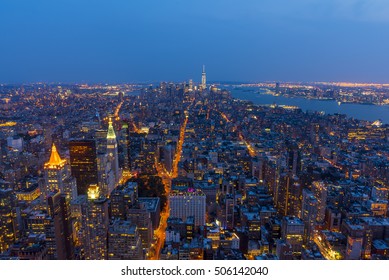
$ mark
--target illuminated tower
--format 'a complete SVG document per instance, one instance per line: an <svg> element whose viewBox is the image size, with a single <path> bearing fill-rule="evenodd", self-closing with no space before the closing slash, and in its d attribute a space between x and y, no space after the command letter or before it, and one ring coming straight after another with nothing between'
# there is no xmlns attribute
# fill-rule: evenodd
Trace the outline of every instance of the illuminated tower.
<svg viewBox="0 0 389 280"><path fill-rule="evenodd" d="M114 129L112 125L112 121L110 117L109 122L109 124L107 136L107 148L108 160L111 164L111 168L113 171L115 179L115 182L118 183L120 179L120 173L118 157L118 150L116 136Z"/></svg>
<svg viewBox="0 0 389 280"><path fill-rule="evenodd" d="M206 76L205 67L203 64L202 77L201 82L201 86L203 90L206 89Z"/></svg>
<svg viewBox="0 0 389 280"><path fill-rule="evenodd" d="M77 194L76 183L75 179L71 177L69 170L69 166L66 164L66 160L62 159L59 154L54 143L53 142L51 154L49 161L45 163L44 167L45 177L45 187L44 192L46 195L52 192L60 191L62 193L67 195L67 197L73 199Z"/></svg>

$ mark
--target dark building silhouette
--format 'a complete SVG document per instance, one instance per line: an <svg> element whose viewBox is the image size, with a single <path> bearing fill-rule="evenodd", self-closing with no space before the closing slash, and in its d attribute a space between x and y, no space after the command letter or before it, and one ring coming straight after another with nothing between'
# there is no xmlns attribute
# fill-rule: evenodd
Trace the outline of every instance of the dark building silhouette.
<svg viewBox="0 0 389 280"><path fill-rule="evenodd" d="M74 258L74 246L72 232L72 228L70 206L70 201L66 197L66 195L59 192L48 195L47 199L48 205L49 214L53 220L54 224L54 229L56 248L56 259L63 260L68 260Z"/></svg>
<svg viewBox="0 0 389 280"><path fill-rule="evenodd" d="M86 195L89 185L94 184L98 184L98 170L97 166L96 143L94 140L70 140L69 143L70 158L71 170L72 175L76 178L77 184L77 189L78 195Z"/></svg>
<svg viewBox="0 0 389 280"><path fill-rule="evenodd" d="M297 144L295 143L293 143L287 142L287 167L290 172L292 172L293 175L298 175L300 174L302 169L301 162L301 153Z"/></svg>

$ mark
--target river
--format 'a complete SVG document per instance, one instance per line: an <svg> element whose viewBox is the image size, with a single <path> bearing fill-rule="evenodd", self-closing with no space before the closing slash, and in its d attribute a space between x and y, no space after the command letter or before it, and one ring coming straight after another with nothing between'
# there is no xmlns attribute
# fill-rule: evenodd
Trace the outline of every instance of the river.
<svg viewBox="0 0 389 280"><path fill-rule="evenodd" d="M263 93L261 89L253 87L240 87L238 88L230 86L224 88L230 91L233 98L251 101L255 104L262 105L269 105L271 104L296 106L300 108L304 111L310 110L313 111L323 111L327 114L333 114L337 113L344 114L352 118L370 121L374 121L380 119L385 124L389 124L389 106L382 105L366 104L344 103L339 105L337 101L333 100L328 100L308 99L301 97L295 97L275 96Z"/></svg>

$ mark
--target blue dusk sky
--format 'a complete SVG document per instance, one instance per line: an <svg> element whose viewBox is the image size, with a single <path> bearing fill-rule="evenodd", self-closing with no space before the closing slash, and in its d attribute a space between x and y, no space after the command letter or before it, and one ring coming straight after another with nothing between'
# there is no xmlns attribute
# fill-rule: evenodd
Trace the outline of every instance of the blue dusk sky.
<svg viewBox="0 0 389 280"><path fill-rule="evenodd" d="M196 82L200 81L202 64L206 65L208 81L340 81L389 83L389 0L179 0L0 0L0 83L36 82L113 82L183 81L191 78Z"/></svg>

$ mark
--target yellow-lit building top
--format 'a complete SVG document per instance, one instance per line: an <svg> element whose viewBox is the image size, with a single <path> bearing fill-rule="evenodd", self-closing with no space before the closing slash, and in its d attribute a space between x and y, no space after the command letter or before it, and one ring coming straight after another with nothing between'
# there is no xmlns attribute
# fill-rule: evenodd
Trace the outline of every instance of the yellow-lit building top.
<svg viewBox="0 0 389 280"><path fill-rule="evenodd" d="M65 165L66 161L67 160L62 160L60 156L54 143L53 142L51 154L49 161L45 163L44 167L46 168L44 169L57 169L61 168Z"/></svg>
<svg viewBox="0 0 389 280"><path fill-rule="evenodd" d="M109 124L108 128L107 139L116 139L116 137L112 123L112 121L110 117L109 120Z"/></svg>
<svg viewBox="0 0 389 280"><path fill-rule="evenodd" d="M88 195L88 199L95 200L93 199L98 199L100 195L100 191L98 185L95 184L91 184L88 189L87 193Z"/></svg>

